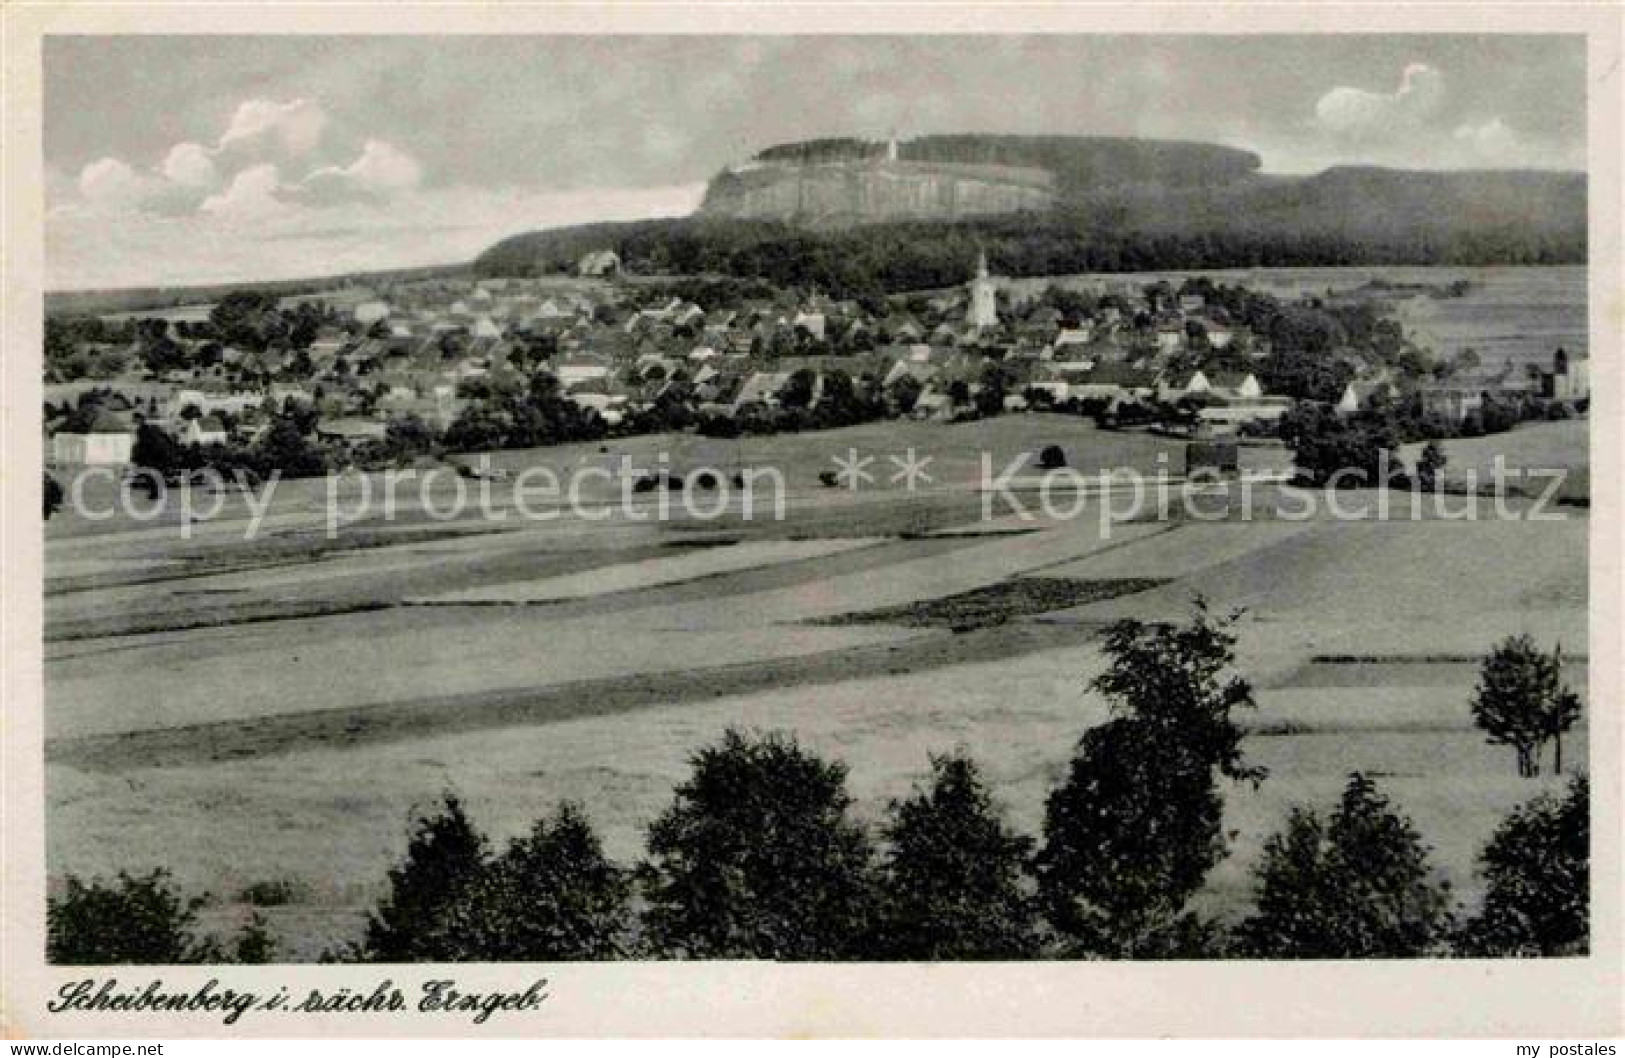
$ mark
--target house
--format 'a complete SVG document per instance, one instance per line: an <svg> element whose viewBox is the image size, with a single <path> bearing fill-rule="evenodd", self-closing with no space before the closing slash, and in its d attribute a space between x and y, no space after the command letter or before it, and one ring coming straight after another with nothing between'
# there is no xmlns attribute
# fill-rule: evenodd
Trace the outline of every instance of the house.
<svg viewBox="0 0 1625 1058"><path fill-rule="evenodd" d="M315 430L318 441L342 444L352 448L370 442L385 440L387 425L381 420L348 417L335 419L325 419L318 421Z"/></svg>
<svg viewBox="0 0 1625 1058"><path fill-rule="evenodd" d="M1256 400L1264 396L1262 388L1255 375L1250 372L1226 371L1215 371L1207 378L1210 392L1222 398L1233 400L1249 401Z"/></svg>
<svg viewBox="0 0 1625 1058"><path fill-rule="evenodd" d="M52 452L54 461L61 465L110 466L127 465L131 460L135 435L129 420L119 413L102 410L80 428L60 430L52 439Z"/></svg>
<svg viewBox="0 0 1625 1058"><path fill-rule="evenodd" d="M911 357L907 359L899 359L892 366L882 380L882 387L890 387L907 376L922 384L928 384L936 378L940 369L927 359L922 360Z"/></svg>
<svg viewBox="0 0 1625 1058"><path fill-rule="evenodd" d="M361 324L369 326L388 317L391 311L389 304L381 300L369 300L358 303L353 310L353 316Z"/></svg>
<svg viewBox="0 0 1625 1058"><path fill-rule="evenodd" d="M821 313L802 312L797 314L792 323L793 329L807 333L814 339L821 340L825 339L827 322L825 315Z"/></svg>
<svg viewBox="0 0 1625 1058"><path fill-rule="evenodd" d="M1546 400L1573 401L1589 399L1589 359L1587 353L1570 354L1560 347L1554 355L1551 370L1540 372L1540 393Z"/></svg>
<svg viewBox="0 0 1625 1058"><path fill-rule="evenodd" d="M951 397L945 390L931 389L920 394L911 413L915 418L937 421L947 421L952 419L954 411L954 403Z"/></svg>
<svg viewBox="0 0 1625 1058"><path fill-rule="evenodd" d="M1085 372L1068 375L1066 396L1081 400L1103 399L1108 400L1128 398L1138 400L1149 396L1156 391L1157 379L1152 372L1117 362L1107 361L1093 365Z"/></svg>
<svg viewBox="0 0 1625 1058"><path fill-rule="evenodd" d="M602 419L606 425L613 426L619 425L625 419L627 398L624 394L590 393L573 393L569 399L579 407L595 411Z"/></svg>
<svg viewBox="0 0 1625 1058"><path fill-rule="evenodd" d="M187 420L179 432L179 439L181 443L189 445L225 445L229 439L229 433L224 423L217 414L212 413L195 419Z"/></svg>
<svg viewBox="0 0 1625 1058"><path fill-rule="evenodd" d="M588 252L577 262L577 274L586 277L602 277L619 275L622 269L622 261L613 250L602 249Z"/></svg>
<svg viewBox="0 0 1625 1058"><path fill-rule="evenodd" d="M1213 386L1203 371L1199 369L1167 373L1157 381L1156 391L1158 399L1167 403L1174 403L1183 398L1209 393Z"/></svg>
<svg viewBox="0 0 1625 1058"><path fill-rule="evenodd" d="M258 390L226 386L207 386L195 388L188 388L177 390L170 405L176 413L183 411L188 407L194 407L203 414L222 412L239 415L250 408L260 406L265 399L265 394Z"/></svg>
<svg viewBox="0 0 1625 1058"><path fill-rule="evenodd" d="M1383 379L1376 380L1352 381L1348 383L1335 407L1340 414L1351 415L1370 406L1373 399L1379 396L1392 398L1396 389L1391 382Z"/></svg>
<svg viewBox="0 0 1625 1058"><path fill-rule="evenodd" d="M777 405L777 395L789 381L790 372L754 372L745 379L733 402L733 410L737 412L740 408L753 404L772 406Z"/></svg>
<svg viewBox="0 0 1625 1058"><path fill-rule="evenodd" d="M1436 416L1458 424L1483 407L1485 394L1481 385L1468 382L1444 382L1425 385L1418 389L1424 414Z"/></svg>
<svg viewBox="0 0 1625 1058"><path fill-rule="evenodd" d="M566 389L607 377L610 373L609 364L593 361L573 361L558 364L555 373L561 386Z"/></svg>
<svg viewBox="0 0 1625 1058"><path fill-rule="evenodd" d="M1055 337L1050 347L1053 356L1060 356L1070 349L1078 349L1087 348L1092 340L1092 331L1088 328L1062 329Z"/></svg>

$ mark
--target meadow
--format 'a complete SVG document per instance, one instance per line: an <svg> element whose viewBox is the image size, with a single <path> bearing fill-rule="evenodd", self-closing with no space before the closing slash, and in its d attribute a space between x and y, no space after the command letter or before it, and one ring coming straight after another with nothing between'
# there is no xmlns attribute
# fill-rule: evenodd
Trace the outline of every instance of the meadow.
<svg viewBox="0 0 1625 1058"><path fill-rule="evenodd" d="M1105 717L1107 704L1085 687L1102 663L1095 635L1115 618L1179 619L1199 592L1221 610L1240 606L1238 666L1258 688L1245 751L1271 771L1262 785L1226 788L1230 852L1200 897L1207 910L1235 915L1250 899L1248 870L1292 803L1329 803L1353 769L1375 775L1435 848L1435 862L1465 902L1476 898L1473 855L1508 808L1559 779L1519 780L1507 750L1486 745L1467 714L1477 657L1513 631L1564 646L1574 684L1585 692L1587 511L1565 507L1562 522L1495 521L1485 500L1477 521L1281 519L1268 489L1221 521L1147 519L1102 530L1089 499L1074 519L983 518L974 483L984 446L1001 465L1056 442L1080 470L1124 461L1154 469L1170 443L1137 434L1102 434L1078 419L1028 415L958 426L906 423L747 442L740 459L784 461L788 484L785 520L588 521L566 516L543 522L434 521L414 509L393 523L361 518L326 540L317 490L278 494L276 537L244 542L239 521L225 514L188 542L139 524L50 527L47 543L46 746L51 877L169 866L187 889L214 894L207 922L228 929L258 900L290 958L310 958L351 936L404 848L413 813L453 788L497 841L517 835L561 798L581 801L615 857L632 860L692 754L729 726L790 730L813 749L848 761L860 813L871 822L927 770L929 753L963 745L982 761L1014 823L1036 835L1045 798L1083 730ZM854 448L880 456L915 446L943 476L915 493L885 479L856 492L817 484L831 454ZM500 455L510 469L657 453L671 438ZM976 600L977 621L912 619L953 596ZM685 461L717 459L702 438L671 442ZM1571 763L1587 759L1584 730L1566 752Z"/></svg>

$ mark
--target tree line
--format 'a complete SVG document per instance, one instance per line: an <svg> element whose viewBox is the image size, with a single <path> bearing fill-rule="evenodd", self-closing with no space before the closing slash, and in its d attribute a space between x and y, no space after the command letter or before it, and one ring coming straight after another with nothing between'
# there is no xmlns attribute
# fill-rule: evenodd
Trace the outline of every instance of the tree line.
<svg viewBox="0 0 1625 1058"><path fill-rule="evenodd" d="M837 297L855 297L952 286L967 281L979 251L985 250L992 270L1009 277L1236 268L1407 265L1542 265L1584 262L1584 229L1550 231L1531 225L1491 231L1445 225L1389 230L1377 235L1330 226L1252 218L1244 211L1221 211L1190 224L1167 222L1112 208L1081 207L962 220L885 222L829 231L808 230L788 223L712 216L598 225L523 234L501 241L478 256L472 268L480 276L525 277L570 272L584 253L609 246L629 271L649 275L712 274L767 281L777 286L821 290Z"/></svg>
<svg viewBox="0 0 1625 1058"><path fill-rule="evenodd" d="M656 959L911 960L1242 958L1580 955L1588 946L1589 788L1582 774L1563 793L1538 795L1505 818L1479 856L1485 900L1471 916L1456 908L1422 837L1368 774L1352 774L1331 812L1297 806L1254 868L1255 904L1237 923L1207 915L1192 901L1230 845L1221 821L1228 787L1267 781L1266 771L1246 760L1238 711L1254 707L1252 686L1234 671L1234 615L1215 616L1200 600L1186 623L1119 622L1104 634L1105 669L1090 683L1110 703L1110 719L1086 731L1046 803L1041 844L1013 829L996 803L981 766L963 749L931 758L930 776L888 807L877 841L854 812L844 764L822 758L785 734L730 731L690 757L690 773L646 832L646 857L633 867L611 861L581 805L566 802L499 851L452 793L419 819L359 942L327 956L332 961L452 961ZM198 901L181 900L162 871L89 884L71 876L48 908L49 958L59 963L255 961L275 955L260 918L230 943L194 939ZM1546 712L1565 692L1551 664L1527 642L1513 641L1486 660L1474 712L1492 739L1518 747L1521 773L1554 728Z"/></svg>

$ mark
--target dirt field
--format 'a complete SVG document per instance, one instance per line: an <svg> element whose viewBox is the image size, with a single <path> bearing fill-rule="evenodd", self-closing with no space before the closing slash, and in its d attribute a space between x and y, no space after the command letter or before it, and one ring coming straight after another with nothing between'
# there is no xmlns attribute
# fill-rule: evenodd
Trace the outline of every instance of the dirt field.
<svg viewBox="0 0 1625 1058"><path fill-rule="evenodd" d="M1084 686L1101 665L1093 636L1116 617L1178 618L1199 592L1220 608L1241 607L1239 664L1259 689L1246 751L1272 773L1260 787L1227 791L1233 853L1214 873L1202 901L1222 914L1246 907L1249 866L1293 802L1330 802L1352 769L1375 774L1437 850L1437 864L1465 901L1476 897L1471 858L1508 807L1557 780L1519 781L1507 751L1483 744L1466 711L1479 655L1511 631L1564 645L1576 687L1585 691L1587 516L1573 509L1564 522L1400 520L1145 521L1102 528L1090 500L1077 520L978 519L981 497L964 487L983 439L1002 459L1054 439L1073 460L1155 459L1164 441L1096 432L1078 420L1020 416L971 430L911 423L745 443L794 462L785 521L657 524L623 519L490 525L421 519L352 525L329 542L321 530L320 492L287 493L280 536L244 542L224 521L184 543L157 525L69 526L47 540L48 857L53 877L167 865L188 888L215 893L217 925L240 916L243 887L286 880L294 898L266 911L293 956L310 957L349 935L404 847L412 810L455 788L497 840L518 834L560 798L582 800L614 855L630 861L694 751L730 725L784 729L848 763L861 812L872 821L926 769L929 752L963 744L983 761L1014 821L1037 834L1044 799L1081 732L1106 714ZM900 443L939 459L945 482L931 492L829 490L816 483L830 452ZM875 613L954 614L973 602L978 620L874 622ZM560 463L604 456L593 449L547 453ZM1060 584L1118 584L1111 592L1050 590ZM455 605L535 596L533 606ZM1583 730L1568 745L1570 762L1586 759ZM426 595L451 605L401 606Z"/></svg>

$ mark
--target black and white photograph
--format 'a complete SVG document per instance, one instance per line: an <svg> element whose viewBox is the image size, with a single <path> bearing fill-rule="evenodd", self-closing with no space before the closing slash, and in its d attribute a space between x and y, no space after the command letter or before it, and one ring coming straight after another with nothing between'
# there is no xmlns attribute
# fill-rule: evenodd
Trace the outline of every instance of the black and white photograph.
<svg viewBox="0 0 1625 1058"><path fill-rule="evenodd" d="M21 955L51 971L53 1012L218 1009L120 967L206 967L217 991L241 973L442 966L424 1001L476 1026L545 1004L539 975L502 977L505 964L548 964L551 991L569 990L575 963L823 965L854 974L893 964L1246 966L1287 963L1546 964L1617 975L1617 909L1597 933L1595 857L1618 885L1618 832L1593 833L1594 796L1618 813L1617 626L1602 626L1592 513L1596 437L1592 387L1615 386L1618 323L1594 326L1595 243L1620 189L1597 182L1593 92L1619 93L1586 31L1343 32L1020 31L732 32L713 17L702 32L252 32L42 32L37 48L39 300L6 304L35 338L7 349L8 435L38 437L39 466L9 458L37 534L36 627L39 922ZM290 1031L287 1014L352 1010L345 996L296 986L230 1013L225 1028ZM502 996L463 984L459 964L505 984ZM50 1035L48 1014L8 1013Z"/></svg>

